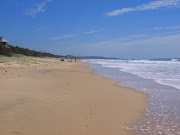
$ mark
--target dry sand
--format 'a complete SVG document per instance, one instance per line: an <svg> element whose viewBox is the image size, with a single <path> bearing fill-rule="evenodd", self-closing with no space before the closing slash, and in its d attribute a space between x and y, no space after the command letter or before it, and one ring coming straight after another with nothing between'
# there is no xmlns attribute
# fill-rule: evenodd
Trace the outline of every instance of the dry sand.
<svg viewBox="0 0 180 135"><path fill-rule="evenodd" d="M134 133L123 128L125 126L133 124L142 118L143 114L143 110L147 107L147 96L141 93L131 89L121 87L114 85L117 82L104 79L104 76L92 74L92 69L85 68L83 63L60 62L59 60L30 58L27 57L0 63L0 135L130 135Z"/></svg>

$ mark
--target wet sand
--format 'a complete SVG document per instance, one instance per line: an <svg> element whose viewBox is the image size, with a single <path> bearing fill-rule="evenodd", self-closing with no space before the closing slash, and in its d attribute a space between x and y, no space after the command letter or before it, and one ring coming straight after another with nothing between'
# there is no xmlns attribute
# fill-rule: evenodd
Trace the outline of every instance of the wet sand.
<svg viewBox="0 0 180 135"><path fill-rule="evenodd" d="M16 60L0 63L0 134L5 135L112 135L130 135L134 133L122 127L131 125L140 120L143 116L143 111L147 106L147 96L132 89L117 86L115 81L104 79L104 76L92 74L92 69L85 68L83 63L64 62L54 59L27 58L23 59L20 58Z"/></svg>

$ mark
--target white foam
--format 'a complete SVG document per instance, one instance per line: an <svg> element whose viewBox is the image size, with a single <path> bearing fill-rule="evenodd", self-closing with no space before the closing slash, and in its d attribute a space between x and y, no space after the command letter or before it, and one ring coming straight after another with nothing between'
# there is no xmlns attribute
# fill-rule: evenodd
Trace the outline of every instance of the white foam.
<svg viewBox="0 0 180 135"><path fill-rule="evenodd" d="M171 61L175 61L175 62L180 60L176 59L171 59Z"/></svg>
<svg viewBox="0 0 180 135"><path fill-rule="evenodd" d="M102 65L103 67L116 68L120 69L122 71L137 75L144 78L152 79L158 83L166 85L175 87L179 89L180 89L180 61L179 63L178 59L173 59L170 61L160 61L142 60L113 60L99 59L97 60L93 59L91 60L87 60L89 63L98 64Z"/></svg>

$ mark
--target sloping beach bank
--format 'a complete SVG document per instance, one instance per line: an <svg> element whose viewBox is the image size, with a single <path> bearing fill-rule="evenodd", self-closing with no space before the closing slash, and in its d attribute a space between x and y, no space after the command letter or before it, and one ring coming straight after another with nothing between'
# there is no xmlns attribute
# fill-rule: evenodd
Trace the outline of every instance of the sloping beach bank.
<svg viewBox="0 0 180 135"><path fill-rule="evenodd" d="M104 76L92 74L92 69L85 68L83 63L62 62L56 59L50 59L30 58L26 57L0 63L0 134L7 135L13 134L15 135L19 134L24 135L111 135L109 134L118 135L120 134L125 135L130 135L134 133L122 127L133 124L140 120L143 115L142 112L147 106L147 97L146 95L131 89L122 87L116 86L114 81L104 79Z"/></svg>

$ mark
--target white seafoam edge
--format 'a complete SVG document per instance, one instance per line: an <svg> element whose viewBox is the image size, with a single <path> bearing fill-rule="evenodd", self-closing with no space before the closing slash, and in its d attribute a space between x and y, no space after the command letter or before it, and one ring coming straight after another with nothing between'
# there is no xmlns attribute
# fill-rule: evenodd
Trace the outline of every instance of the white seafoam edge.
<svg viewBox="0 0 180 135"><path fill-rule="evenodd" d="M117 68L122 71L125 72L137 75L146 79L151 79L157 82L157 83L165 85L174 87L178 89L180 89L180 61L179 63L178 59L173 59L170 61L160 61L142 60L118 60L96 59L98 60L93 59L91 60L85 60L85 62L89 62L95 64L99 64L103 66L103 67L116 68Z"/></svg>

